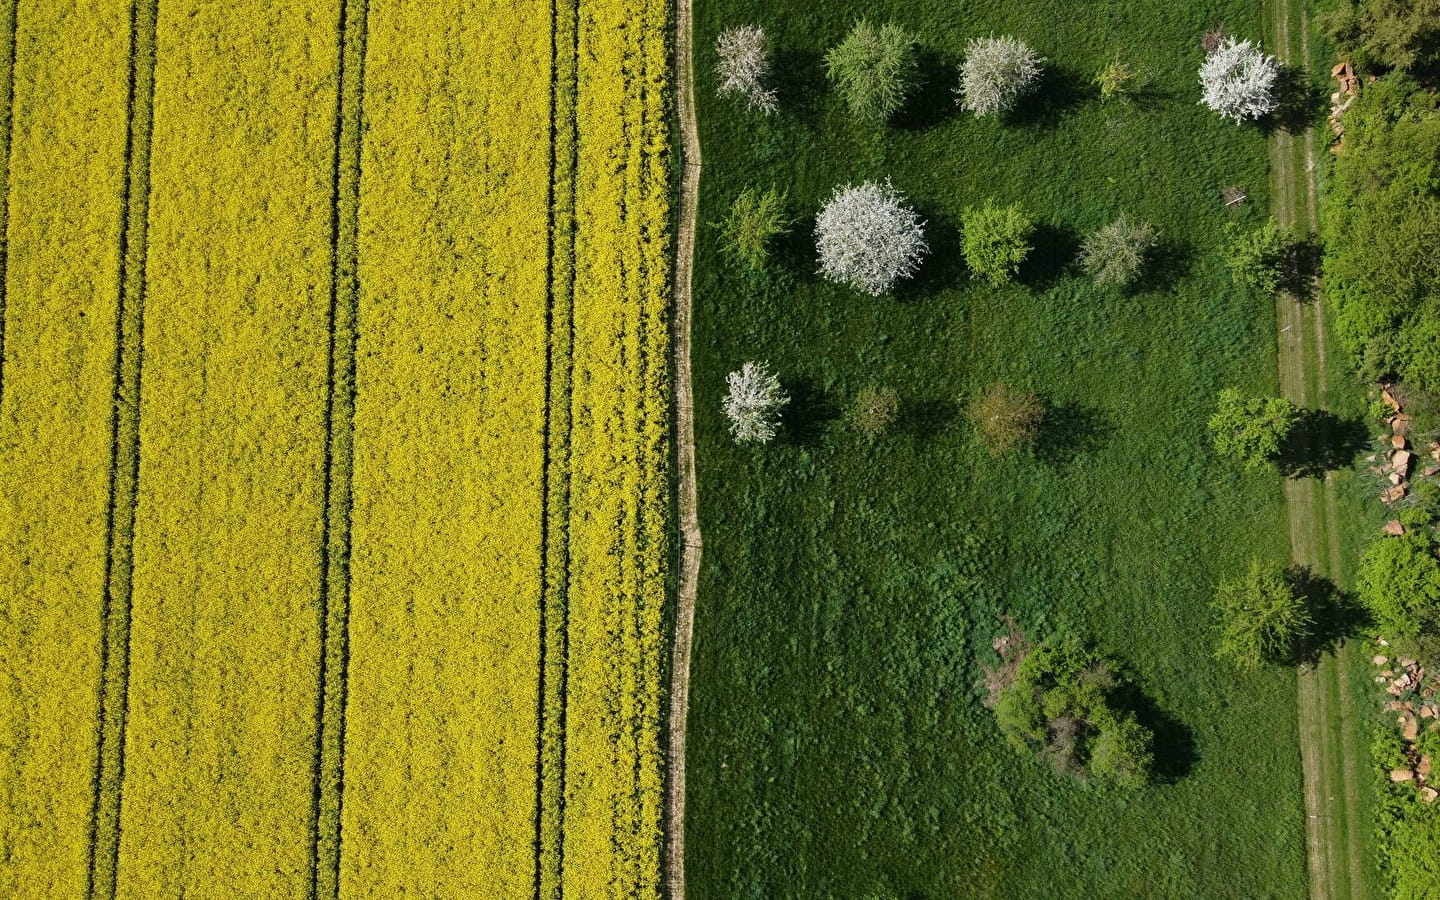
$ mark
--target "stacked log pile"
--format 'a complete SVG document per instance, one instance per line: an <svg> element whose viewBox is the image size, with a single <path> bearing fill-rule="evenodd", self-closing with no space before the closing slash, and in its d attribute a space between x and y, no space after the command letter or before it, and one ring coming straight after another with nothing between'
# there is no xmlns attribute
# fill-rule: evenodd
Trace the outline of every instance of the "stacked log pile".
<svg viewBox="0 0 1440 900"><path fill-rule="evenodd" d="M1392 769L1389 774L1390 781L1397 783L1411 782L1415 785L1423 802L1432 804L1440 796L1440 792L1432 783L1433 757L1419 753L1417 743L1422 730L1440 730L1440 699L1437 695L1440 680L1430 676L1418 661L1401 657L1392 658L1382 651L1372 659L1381 670L1375 681L1385 684L1385 689L1391 698L1386 705L1387 710L1398 714L1396 720L1403 742L1405 765ZM1382 648L1389 646L1382 638L1379 643Z"/></svg>

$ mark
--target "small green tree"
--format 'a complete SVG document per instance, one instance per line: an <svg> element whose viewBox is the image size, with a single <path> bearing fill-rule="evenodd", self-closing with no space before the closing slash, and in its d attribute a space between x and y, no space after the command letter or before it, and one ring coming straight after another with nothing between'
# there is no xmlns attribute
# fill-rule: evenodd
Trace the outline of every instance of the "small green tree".
<svg viewBox="0 0 1440 900"><path fill-rule="evenodd" d="M1246 230L1232 222L1227 229L1228 242L1225 251L1225 259L1236 281L1262 294L1273 294L1279 287L1283 278L1291 241L1286 231L1272 218L1257 228Z"/></svg>
<svg viewBox="0 0 1440 900"><path fill-rule="evenodd" d="M1140 276L1148 256L1157 243L1157 232L1149 224L1132 221L1123 214L1113 222L1089 234L1083 241L1079 256L1080 265L1098 284L1123 287L1130 285Z"/></svg>
<svg viewBox="0 0 1440 900"><path fill-rule="evenodd" d="M1032 248L1030 241L1034 228L1034 223L1019 204L999 205L988 199L983 206L969 208L962 213L962 252L967 264L973 272L985 278L993 285L1001 285L1013 279Z"/></svg>
<svg viewBox="0 0 1440 900"><path fill-rule="evenodd" d="M899 110L918 82L918 64L914 37L893 22L876 26L861 18L842 42L826 54L827 77L833 82L856 118L868 122L883 122Z"/></svg>
<svg viewBox="0 0 1440 900"><path fill-rule="evenodd" d="M1045 414L1044 404L1034 392L1017 390L1002 382L995 382L968 404L965 414L975 427L983 445L995 456L1004 456L1023 446L1033 443L1037 436Z"/></svg>
<svg viewBox="0 0 1440 900"><path fill-rule="evenodd" d="M1129 65L1121 61L1118 56L1095 76L1094 83L1099 91L1102 102L1122 101L1130 98L1134 93L1138 79L1136 71Z"/></svg>
<svg viewBox="0 0 1440 900"><path fill-rule="evenodd" d="M1313 619L1307 602L1286 573L1277 568L1267 568L1255 559L1244 577L1221 582L1214 601L1215 610L1220 622L1220 634L1217 655L1232 660L1241 668L1252 669L1267 663L1292 661L1312 629Z"/></svg>
<svg viewBox="0 0 1440 900"><path fill-rule="evenodd" d="M746 187L736 199L726 220L720 224L723 250L739 262L753 270L762 270L768 261L770 245L774 238L788 231L790 222L785 213L786 195L772 186L762 192L752 187Z"/></svg>
<svg viewBox="0 0 1440 900"><path fill-rule="evenodd" d="M1288 400L1278 397L1248 397L1228 387L1220 392L1217 399L1217 410L1208 423L1216 451L1243 464L1247 468L1258 471L1273 465L1279 457L1284 443L1299 420L1299 410Z"/></svg>
<svg viewBox="0 0 1440 900"><path fill-rule="evenodd" d="M848 424L870 441L875 441L892 426L898 417L899 407L898 393L894 389L883 387L872 387L861 390L845 414Z"/></svg>

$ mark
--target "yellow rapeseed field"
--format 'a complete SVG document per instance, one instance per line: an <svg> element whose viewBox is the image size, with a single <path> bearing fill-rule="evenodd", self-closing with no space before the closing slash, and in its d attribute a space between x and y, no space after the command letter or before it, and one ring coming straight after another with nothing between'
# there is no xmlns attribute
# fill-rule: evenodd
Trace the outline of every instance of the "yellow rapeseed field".
<svg viewBox="0 0 1440 900"><path fill-rule="evenodd" d="M550 44L548 2L524 0L502 6L452 0L375 3L370 6L360 207L360 305L357 355L349 681L344 768L341 892L343 897L525 897L533 894L545 360Z"/></svg>
<svg viewBox="0 0 1440 900"><path fill-rule="evenodd" d="M318 688L321 510L326 399L337 5L319 0L163 0L157 32L140 425L140 493L135 525L129 696L117 888L119 897L302 897L309 888Z"/></svg>
<svg viewBox="0 0 1440 900"><path fill-rule="evenodd" d="M593 0L580 3L575 327L570 521L569 668L563 882L567 896L654 897L660 892L662 770L660 731L668 501L667 312L669 270L665 27L669 6L662 0Z"/></svg>
<svg viewBox="0 0 1440 900"><path fill-rule="evenodd" d="M120 0L71 4L29 0L21 4L14 92L14 138L9 158L3 400L0 404L0 897L82 897L85 892L91 821L105 568L119 240L124 163L129 6ZM0 18L0 68L9 69L9 22ZM9 16L15 4L4 3L0 15Z"/></svg>
<svg viewBox="0 0 1440 900"><path fill-rule="evenodd" d="M663 638L669 558L669 0L20 0L13 153L8 154L8 243L0 404L0 897L305 897L658 898L661 889ZM0 0L0 46L7 32L13 0Z"/></svg>

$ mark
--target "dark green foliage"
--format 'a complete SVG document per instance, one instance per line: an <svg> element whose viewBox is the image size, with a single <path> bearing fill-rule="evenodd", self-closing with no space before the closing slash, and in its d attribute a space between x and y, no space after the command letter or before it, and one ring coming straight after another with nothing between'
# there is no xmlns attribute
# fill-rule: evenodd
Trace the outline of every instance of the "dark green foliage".
<svg viewBox="0 0 1440 900"><path fill-rule="evenodd" d="M1429 529L1422 529L1397 537L1388 537L1378 540L1367 550L1361 565L1358 581L1359 599L1374 617L1382 634L1396 638L1415 638L1440 631L1440 560L1436 557L1437 545Z"/></svg>
<svg viewBox="0 0 1440 900"><path fill-rule="evenodd" d="M917 83L918 65L914 38L894 22L876 26L861 18L843 41L828 52L825 58L827 74L857 119L869 122L882 122L898 112Z"/></svg>
<svg viewBox="0 0 1440 900"><path fill-rule="evenodd" d="M1436 900L1440 895L1440 854L1435 851L1440 845L1440 802L1427 804L1421 800L1414 782L1392 783L1386 775L1391 768L1410 765L1392 719L1376 727L1371 753L1377 762L1376 778L1380 794L1377 829L1383 835L1384 865L1389 882L1389 896L1398 900ZM1433 740L1437 732L1427 730L1421 740Z"/></svg>
<svg viewBox="0 0 1440 900"><path fill-rule="evenodd" d="M1278 568L1266 568L1256 559L1244 577L1222 582L1214 600L1220 631L1218 655L1229 659L1242 668L1256 668L1265 663L1291 663L1297 660L1314 623L1308 602L1285 572Z"/></svg>
<svg viewBox="0 0 1440 900"><path fill-rule="evenodd" d="M790 224L785 211L786 195L773 186L762 192L752 187L745 188L734 201L728 217L720 226L723 250L733 258L752 270L761 270L766 266L773 240L786 232Z"/></svg>
<svg viewBox="0 0 1440 900"><path fill-rule="evenodd" d="M1350 57L1358 67L1369 70L1394 68L1417 70L1434 69L1440 62L1440 0L1347 0L1340 8L1323 17L1320 25L1335 41L1343 55Z"/></svg>
<svg viewBox="0 0 1440 900"><path fill-rule="evenodd" d="M1236 281L1264 295L1272 295L1282 283L1291 239L1273 218L1259 226L1251 229L1232 222L1226 231L1228 240L1225 252L1225 259Z"/></svg>
<svg viewBox="0 0 1440 900"><path fill-rule="evenodd" d="M1324 275L1327 300L1333 305L1335 330L1365 379L1391 374L1403 376L1410 385L1425 392L1440 390L1440 251L1440 113L1440 99L1403 76L1391 75L1367 87L1345 116L1346 134L1324 210Z"/></svg>
<svg viewBox="0 0 1440 900"><path fill-rule="evenodd" d="M981 206L967 209L962 215L962 252L967 264L973 272L997 287L1012 280L1032 249L1030 238L1035 226L1019 203L998 205L991 198Z"/></svg>
<svg viewBox="0 0 1440 900"><path fill-rule="evenodd" d="M1152 733L1115 702L1117 687L1110 663L1072 639L1036 645L1021 659L1013 682L1002 690L995 706L996 721L1009 742L1017 748L1042 751L1060 771L1071 775L1104 778L1132 787L1146 782L1153 766Z"/></svg>
<svg viewBox="0 0 1440 900"><path fill-rule="evenodd" d="M1245 396L1236 389L1228 388L1219 392L1216 412L1210 419L1208 425L1216 452L1256 472L1267 469L1275 464L1288 437L1300 418L1300 411L1286 398Z"/></svg>
<svg viewBox="0 0 1440 900"><path fill-rule="evenodd" d="M926 220L932 255L890 295L876 299L819 277L810 237L801 226L778 242L761 285L723 258L713 228L697 235L694 324L697 464L705 547L692 674L687 769L687 888L693 898L856 897L881 884L902 898L1173 897L1298 900L1306 896L1303 793L1294 753L1295 679L1285 671L1250 676L1215 658L1211 598L1221 576L1290 552L1278 478L1246 474L1214 456L1204 426L1221 385L1261 395L1275 390L1273 302L1234 288L1219 253L1229 212L1216 196L1222 184L1244 185L1254 208L1268 207L1265 137L1222 121L1197 103L1198 34L1220 19L1239 33L1262 34L1259 4L1226 0L1202 7L1154 0L1022 0L1008 4L831 2L780 8L747 0L697 2L697 48L735 22L763 22L774 42L784 114L764 119L716 96L713 72L697 69L704 160L699 219L719 221L746 185L782 185L796 210L817 211L839 184L891 178ZM1008 748L976 686L1002 610L1038 634L1081 633L1124 658L1128 680L1154 699L1138 720L1152 728L1160 782L1133 790L1061 778ZM861 15L898 22L924 37L923 83L887 129L859 129L824 77L823 57ZM1044 88L1007 117L977 119L956 109L952 87L969 38L1014 33L1049 60ZM958 252L962 211L988 198L1022 204L1042 225L1019 279L998 289L968 275ZM1167 249L1129 296L1098 286L1073 264L1082 233L1123 209L1165 234ZM719 410L726 373L750 357L771 360L792 397L779 438L763 455L733 445ZM1035 390L1051 407L1033 448L997 465L963 417L965 403L997 380ZM876 453L859 451L841 416L850 398L872 383L897 389L902 411ZM1148 79L1146 101L1118 111L1090 95L1087 76L1111 61L1118 43Z"/></svg>

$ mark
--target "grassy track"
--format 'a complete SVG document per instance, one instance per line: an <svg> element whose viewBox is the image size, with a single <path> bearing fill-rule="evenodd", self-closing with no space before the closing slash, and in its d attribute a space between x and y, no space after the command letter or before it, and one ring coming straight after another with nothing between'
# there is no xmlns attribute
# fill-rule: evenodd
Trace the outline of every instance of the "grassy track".
<svg viewBox="0 0 1440 900"><path fill-rule="evenodd" d="M86 889L93 811L107 551L107 497L111 467L116 319L121 280L118 256L125 219L121 201L126 177L128 4L119 2L68 5L29 0L20 6L12 120L8 104L0 115L0 172L4 172L9 247L4 264L6 391L0 406L0 742L0 897L84 897ZM9 79L16 3L0 3L0 78Z"/></svg>
<svg viewBox="0 0 1440 900"><path fill-rule="evenodd" d="M534 891L537 721L540 630L546 333L550 16L547 0L490 7L447 0L435 3L371 2L368 25L359 238L359 301L354 444L349 672L346 711L341 895L348 897L449 896L526 896Z"/></svg>
<svg viewBox="0 0 1440 900"><path fill-rule="evenodd" d="M330 900L339 896L346 688L349 618L349 581L355 392L355 359L358 304L358 238L365 48L369 0L343 0L337 29L339 70L335 125L334 192L332 203L332 272L329 323L330 337L325 456L327 468L324 502L324 568L322 584L322 642L319 741L316 755L314 881L312 892L316 900Z"/></svg>
<svg viewBox="0 0 1440 900"><path fill-rule="evenodd" d="M550 90L551 98L549 232L549 288L547 300L546 419L546 457L543 477L545 506L542 530L544 544L540 663L540 728L538 732L536 810L536 897L548 899L561 897L564 862L566 701L568 684L568 597L570 554L569 537L572 388L574 365L576 175L579 138L577 121L579 0L552 0Z"/></svg>
<svg viewBox="0 0 1440 900"><path fill-rule="evenodd" d="M1298 680L1299 729L1307 826L1307 869L1312 899L1369 897L1364 853L1367 812L1360 804L1358 787L1369 775L1356 731L1349 668L1358 664L1355 647L1342 647L1337 653L1324 655L1316 667L1302 672ZM1327 375L1325 307L1317 295L1304 302L1283 291L1276 299L1281 392L1299 405L1314 408L1334 408ZM1288 479L1285 486L1293 560L1343 586L1344 576L1334 479ZM1271 145L1272 208L1281 225L1313 239L1318 230L1315 134L1311 128L1298 135L1278 130ZM1271 45L1282 60L1307 71L1310 64L1308 15L1302 0L1273 0L1268 4Z"/></svg>
<svg viewBox="0 0 1440 900"><path fill-rule="evenodd" d="M156 0L133 0L129 14L128 127L124 156L125 174L119 256L121 281L114 328L112 445L109 460L106 582L103 609L102 664L99 683L99 737L94 773L93 823L89 853L88 895L96 899L116 896L128 705L135 532L138 493L144 305L146 292L155 60L158 7Z"/></svg>
<svg viewBox="0 0 1440 900"><path fill-rule="evenodd" d="M135 523L129 679L117 896L302 896L311 886L314 772L319 682L321 564L331 238L336 5L328 0L234 4L205 0L163 0L157 30L141 388L139 497Z"/></svg>

